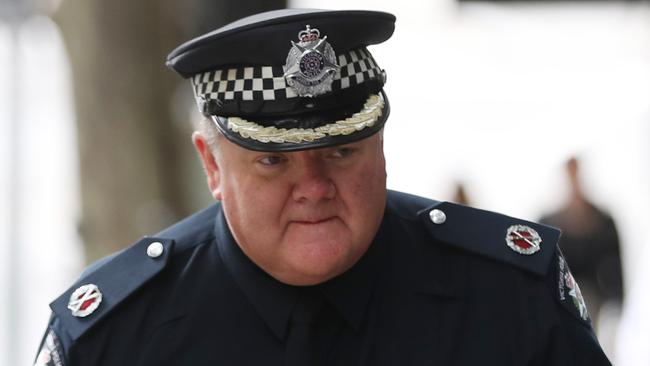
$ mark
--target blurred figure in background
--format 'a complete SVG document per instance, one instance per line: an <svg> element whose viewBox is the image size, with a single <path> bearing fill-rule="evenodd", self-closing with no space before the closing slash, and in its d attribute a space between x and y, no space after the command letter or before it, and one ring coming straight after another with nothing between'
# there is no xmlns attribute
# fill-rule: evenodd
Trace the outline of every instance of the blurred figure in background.
<svg viewBox="0 0 650 366"><path fill-rule="evenodd" d="M597 207L585 196L580 179L579 166L579 160L575 157L571 157L565 164L566 173L569 179L570 189L568 200L562 208L557 211L541 218L541 222L562 229L562 234L559 245L568 262L575 279L579 282L595 327L598 328L598 318L602 307L606 304L620 307L623 300L623 283L619 239L616 226L612 217Z"/></svg>
<svg viewBox="0 0 650 366"><path fill-rule="evenodd" d="M461 181L457 181L454 186L452 202L467 206L471 206L470 200L469 199L467 195L465 185Z"/></svg>

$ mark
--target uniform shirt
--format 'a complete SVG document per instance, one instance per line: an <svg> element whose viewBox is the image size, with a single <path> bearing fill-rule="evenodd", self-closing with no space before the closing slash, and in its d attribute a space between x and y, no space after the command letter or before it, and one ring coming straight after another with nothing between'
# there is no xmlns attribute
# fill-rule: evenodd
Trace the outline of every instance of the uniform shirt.
<svg viewBox="0 0 650 366"><path fill-rule="evenodd" d="M441 203L390 191L382 225L368 251L349 271L325 283L304 288L282 284L265 273L244 255L230 233L219 203L150 238L145 238L130 248L91 267L74 286L51 304L53 314L36 362L40 365L287 365L292 313L307 292L322 299L315 337L305 341L322 365L610 365L593 334L586 312L582 312L580 294L556 245L559 233L552 228L449 203ZM541 251L527 257L509 249L505 243L506 229L513 224L526 224L538 231L542 239ZM93 282L102 293L102 301L96 311L84 318L72 316L67 306L74 289ZM156 258L146 257L146 247L155 240L164 244L164 253ZM446 222L435 224L428 217L434 207L447 213Z"/></svg>

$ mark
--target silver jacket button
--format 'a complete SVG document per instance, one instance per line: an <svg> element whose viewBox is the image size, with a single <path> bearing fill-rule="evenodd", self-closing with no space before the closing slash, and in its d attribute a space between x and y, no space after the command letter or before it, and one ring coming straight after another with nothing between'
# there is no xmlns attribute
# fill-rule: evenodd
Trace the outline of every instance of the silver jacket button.
<svg viewBox="0 0 650 366"><path fill-rule="evenodd" d="M152 242L147 248L147 255L152 258L156 258L162 255L164 248L161 242Z"/></svg>
<svg viewBox="0 0 650 366"><path fill-rule="evenodd" d="M431 221L435 224L443 224L446 220L446 214L442 211L438 209L432 209L429 214Z"/></svg>

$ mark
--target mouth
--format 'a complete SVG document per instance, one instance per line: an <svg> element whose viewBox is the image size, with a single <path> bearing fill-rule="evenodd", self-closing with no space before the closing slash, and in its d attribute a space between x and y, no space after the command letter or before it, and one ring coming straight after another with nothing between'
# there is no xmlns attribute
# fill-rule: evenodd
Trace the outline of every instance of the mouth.
<svg viewBox="0 0 650 366"><path fill-rule="evenodd" d="M306 219L296 220L292 220L291 223L303 225L316 225L328 222L336 219L336 217L334 216L329 216L331 217L321 218Z"/></svg>

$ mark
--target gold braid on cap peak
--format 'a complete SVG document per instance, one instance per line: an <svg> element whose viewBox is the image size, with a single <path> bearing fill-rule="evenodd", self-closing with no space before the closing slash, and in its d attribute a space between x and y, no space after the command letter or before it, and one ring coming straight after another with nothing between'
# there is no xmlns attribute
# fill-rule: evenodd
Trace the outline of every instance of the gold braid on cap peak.
<svg viewBox="0 0 650 366"><path fill-rule="evenodd" d="M329 136L349 135L356 131L373 126L382 114L384 106L384 100L381 95L373 94L366 101L363 109L350 117L343 120L339 120L316 128L307 128L309 129L297 128L290 129L271 127L265 127L254 122L248 121L238 117L229 117L227 121L227 128L246 138L252 139L264 143L292 143L311 142Z"/></svg>

